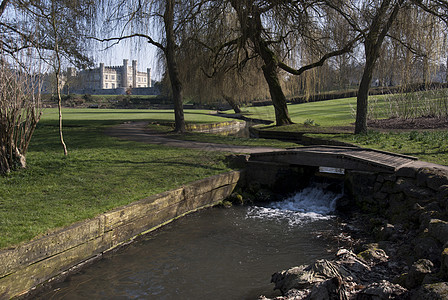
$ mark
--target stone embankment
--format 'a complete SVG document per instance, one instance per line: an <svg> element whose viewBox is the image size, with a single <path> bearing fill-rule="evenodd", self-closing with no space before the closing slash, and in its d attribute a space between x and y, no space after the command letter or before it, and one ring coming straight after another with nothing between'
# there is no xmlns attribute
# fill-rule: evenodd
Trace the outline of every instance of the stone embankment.
<svg viewBox="0 0 448 300"><path fill-rule="evenodd" d="M230 195L243 173L239 171L234 171L194 182L188 185L147 198L102 214L92 219L77 223L15 247L0 251L0 300L18 297L32 298L33 293L52 281L64 278L68 273L94 260L101 258L103 254L129 242L139 235L150 231L179 217L205 207L214 206Z"/></svg>
<svg viewBox="0 0 448 300"><path fill-rule="evenodd" d="M415 162L392 173L376 173L353 171L346 174L345 180L350 196L339 202L338 209L350 215L351 221L351 234L362 242L347 249L340 249L333 260L318 260L308 266L300 266L275 273L271 278L276 288L284 295L275 299L413 299L418 300L448 299L448 167L419 162Z"/></svg>

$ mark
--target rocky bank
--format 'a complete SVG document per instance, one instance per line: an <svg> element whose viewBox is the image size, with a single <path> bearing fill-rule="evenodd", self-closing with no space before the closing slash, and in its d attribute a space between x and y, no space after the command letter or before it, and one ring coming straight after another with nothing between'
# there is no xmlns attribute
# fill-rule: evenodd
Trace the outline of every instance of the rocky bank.
<svg viewBox="0 0 448 300"><path fill-rule="evenodd" d="M309 265L302 265L274 273L271 280L283 296L274 298L278 300L307 299L357 299L361 300L380 299L448 299L448 167L418 162L397 170L395 174L379 174L354 172L346 177L349 197L341 199L337 208L349 216L344 230L360 243L354 243L349 247L339 249L332 260L317 260ZM269 299L261 295L260 299Z"/></svg>

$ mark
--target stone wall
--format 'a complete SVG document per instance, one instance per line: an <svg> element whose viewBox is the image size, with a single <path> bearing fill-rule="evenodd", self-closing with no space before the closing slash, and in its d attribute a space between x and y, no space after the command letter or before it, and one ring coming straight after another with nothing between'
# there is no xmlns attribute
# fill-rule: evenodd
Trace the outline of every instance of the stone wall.
<svg viewBox="0 0 448 300"><path fill-rule="evenodd" d="M397 282L407 288L444 281L448 281L448 167L420 162L416 162L408 166L399 169L393 174L379 174L360 172L348 172L346 179L346 185L355 202L347 205L359 207L362 211L371 215L369 227L378 242L393 243L402 243L395 255L404 257L410 266L418 265L422 260L428 261L435 266L434 270L421 275L418 282L410 283L415 281L411 266L409 273L403 273L402 280Z"/></svg>
<svg viewBox="0 0 448 300"><path fill-rule="evenodd" d="M13 248L0 251L0 299L8 299L27 293L33 288L40 285L71 268L117 247L141 234L152 230L179 217L204 207L215 205L231 194L242 174L239 170L201 180L174 190L155 195L123 207L118 208L89 220L83 221Z"/></svg>
<svg viewBox="0 0 448 300"><path fill-rule="evenodd" d="M448 211L448 169L447 167L418 163L398 169L395 173L375 173L348 171L346 178L347 187L350 193L354 198L356 203L363 211L370 212L379 213L383 215L392 222L399 222L418 221L420 214L427 210L440 212L438 213L445 216Z"/></svg>

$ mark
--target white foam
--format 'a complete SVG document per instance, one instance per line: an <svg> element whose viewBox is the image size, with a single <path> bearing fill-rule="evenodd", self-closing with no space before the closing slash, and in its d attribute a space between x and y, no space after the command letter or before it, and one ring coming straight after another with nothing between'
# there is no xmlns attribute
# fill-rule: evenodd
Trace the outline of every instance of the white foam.
<svg viewBox="0 0 448 300"><path fill-rule="evenodd" d="M335 210L336 201L341 195L325 190L326 186L321 184L317 185L315 184L290 197L278 202L272 202L264 207L256 206L250 207L246 216L249 218L272 219L280 221L286 220L290 226L298 225L317 220L324 220L329 219L334 216L332 214Z"/></svg>

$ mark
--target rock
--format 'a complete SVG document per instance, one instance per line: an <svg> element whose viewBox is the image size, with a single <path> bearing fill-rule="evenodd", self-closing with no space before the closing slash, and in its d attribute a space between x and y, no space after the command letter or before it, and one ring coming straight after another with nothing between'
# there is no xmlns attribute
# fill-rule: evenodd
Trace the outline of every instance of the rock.
<svg viewBox="0 0 448 300"><path fill-rule="evenodd" d="M376 227L373 231L375 235L376 240L381 241L383 241L390 240L392 236L396 233L395 226L391 224L387 224L384 226Z"/></svg>
<svg viewBox="0 0 448 300"><path fill-rule="evenodd" d="M405 284L406 288L411 289L415 288L420 285L421 285L426 275L432 273L434 269L434 265L430 260L424 259L420 259L414 263L411 267L406 277Z"/></svg>
<svg viewBox="0 0 448 300"><path fill-rule="evenodd" d="M440 283L428 284L422 285L421 287L411 293L410 299L413 300L444 300L448 299L448 282L438 282Z"/></svg>
<svg viewBox="0 0 448 300"><path fill-rule="evenodd" d="M367 249L357 254L357 258L358 257L362 258L365 261L375 264L388 261L388 257L389 258L383 249L378 248L378 244L369 244Z"/></svg>
<svg viewBox="0 0 448 300"><path fill-rule="evenodd" d="M396 173L395 174L400 177L404 177L415 178L417 173L417 169L413 167L403 167L399 169L398 169Z"/></svg>
<svg viewBox="0 0 448 300"><path fill-rule="evenodd" d="M442 250L442 247L439 241L433 238L426 233L423 233L412 241L414 248L414 252L417 259L424 258L428 259L434 262L438 262L440 258L440 254Z"/></svg>
<svg viewBox="0 0 448 300"><path fill-rule="evenodd" d="M356 298L358 300L380 300L395 299L400 296L404 295L408 291L397 284L393 284L383 279L381 282L369 284L366 288L359 292Z"/></svg>
<svg viewBox="0 0 448 300"><path fill-rule="evenodd" d="M448 201L448 185L442 185L444 186L440 186L440 187L437 194L437 200L442 208L445 208L445 211L448 212L448 205L447 207Z"/></svg>
<svg viewBox="0 0 448 300"><path fill-rule="evenodd" d="M337 277L333 278L317 284L311 289L311 293L309 295L306 299L311 300L348 300L341 278Z"/></svg>
<svg viewBox="0 0 448 300"><path fill-rule="evenodd" d="M428 228L428 232L430 236L438 240L440 243L445 244L448 240L448 222L443 221L438 219L432 219L429 221Z"/></svg>
<svg viewBox="0 0 448 300"><path fill-rule="evenodd" d="M229 196L225 199L235 205L242 205L244 204L244 200L242 195L236 192L234 192Z"/></svg>
<svg viewBox="0 0 448 300"><path fill-rule="evenodd" d="M441 259L441 263L440 274L443 279L448 281L448 247L442 251Z"/></svg>
<svg viewBox="0 0 448 300"><path fill-rule="evenodd" d="M349 276L357 280L361 277L370 272L371 270L370 266L369 266L352 252L348 250L344 249L340 249L337 253L335 263L343 267L339 270L344 270L346 272L341 272L344 277L348 277Z"/></svg>
<svg viewBox="0 0 448 300"><path fill-rule="evenodd" d="M324 259L315 261L314 263L308 266L301 266L275 273L271 276L271 282L275 284L274 290L280 290L283 295L289 290L294 289L306 289L311 288L314 284L336 277L342 277L338 266L332 262Z"/></svg>
<svg viewBox="0 0 448 300"><path fill-rule="evenodd" d="M427 178L427 186L435 191L439 190L441 186L448 185L448 173L441 170L435 169L433 171L432 169L432 174L429 174Z"/></svg>
<svg viewBox="0 0 448 300"><path fill-rule="evenodd" d="M432 219L438 219L436 218L440 217L440 212L434 210L430 210L428 211L425 207L425 210L420 214L419 219L420 226L421 230L422 230L428 227L431 220Z"/></svg>

